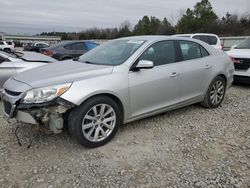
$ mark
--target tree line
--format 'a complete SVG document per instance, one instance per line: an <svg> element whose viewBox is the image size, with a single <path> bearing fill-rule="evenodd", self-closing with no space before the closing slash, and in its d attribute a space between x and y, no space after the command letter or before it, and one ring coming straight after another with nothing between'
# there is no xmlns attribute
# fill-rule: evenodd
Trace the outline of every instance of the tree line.
<svg viewBox="0 0 250 188"><path fill-rule="evenodd" d="M121 24L120 27L110 28L92 28L79 32L44 32L39 35L61 36L62 40L73 40L96 39L112 39L116 38L129 36L134 35L172 35L178 33L194 33L201 32L212 33L216 34L220 36L231 36L250 35L250 14L245 14L240 16L231 14L228 11L223 17L219 18L214 11L212 6L209 0L202 0L194 5L193 9L188 8L180 17L180 18L175 25L169 21L166 17L161 20L153 16L145 16L139 20L137 24L133 28L129 21L126 21Z"/></svg>

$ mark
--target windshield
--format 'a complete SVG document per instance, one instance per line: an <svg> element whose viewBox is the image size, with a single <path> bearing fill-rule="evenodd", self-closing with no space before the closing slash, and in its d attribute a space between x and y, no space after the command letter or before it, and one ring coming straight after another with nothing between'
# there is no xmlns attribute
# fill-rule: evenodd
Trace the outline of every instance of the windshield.
<svg viewBox="0 0 250 188"><path fill-rule="evenodd" d="M140 40L126 40L120 39L122 40L114 40L103 44L86 53L79 58L79 61L94 64L114 65L118 65L124 63L141 45L146 41Z"/></svg>
<svg viewBox="0 0 250 188"><path fill-rule="evenodd" d="M239 44L234 48L239 49L250 49L250 38L247 38L247 39L242 42L242 43Z"/></svg>

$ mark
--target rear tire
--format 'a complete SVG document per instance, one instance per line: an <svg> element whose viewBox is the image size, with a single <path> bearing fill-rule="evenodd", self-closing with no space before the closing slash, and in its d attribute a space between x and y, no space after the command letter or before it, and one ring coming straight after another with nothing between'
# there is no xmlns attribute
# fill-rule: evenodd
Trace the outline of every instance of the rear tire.
<svg viewBox="0 0 250 188"><path fill-rule="evenodd" d="M72 110L69 116L68 127L70 135L78 141L82 145L86 147L91 148L102 146L108 142L113 138L122 122L122 118L121 111L117 103L110 98L105 96L98 96L89 99L78 107Z"/></svg>
<svg viewBox="0 0 250 188"><path fill-rule="evenodd" d="M215 77L209 86L209 87L207 91L206 95L204 99L201 103L202 106L208 108L218 108L216 107L220 106L224 99L226 90L226 83L225 79L219 76Z"/></svg>

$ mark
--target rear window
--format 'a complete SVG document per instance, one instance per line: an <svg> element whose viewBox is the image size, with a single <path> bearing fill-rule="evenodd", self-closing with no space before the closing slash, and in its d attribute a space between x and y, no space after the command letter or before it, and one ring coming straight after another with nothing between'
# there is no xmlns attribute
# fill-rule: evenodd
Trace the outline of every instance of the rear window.
<svg viewBox="0 0 250 188"><path fill-rule="evenodd" d="M217 43L217 38L214 36L200 35L196 35L192 37L199 40L200 40L207 43L211 45L216 45Z"/></svg>

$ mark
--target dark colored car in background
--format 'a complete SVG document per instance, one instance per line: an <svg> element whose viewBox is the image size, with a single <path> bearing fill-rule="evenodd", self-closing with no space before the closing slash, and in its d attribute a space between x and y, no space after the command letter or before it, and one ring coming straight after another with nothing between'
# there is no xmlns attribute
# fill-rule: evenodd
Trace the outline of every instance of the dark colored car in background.
<svg viewBox="0 0 250 188"><path fill-rule="evenodd" d="M94 48L100 44L90 41L67 41L65 42L61 42L53 46L47 48L41 49L41 52L42 54L50 56L60 61L63 60L70 59L81 56L82 55L86 52Z"/></svg>
<svg viewBox="0 0 250 188"><path fill-rule="evenodd" d="M28 43L28 44L24 46L24 51L27 51L40 52L40 49L44 48L49 47L49 44L42 42L39 42L35 43Z"/></svg>

